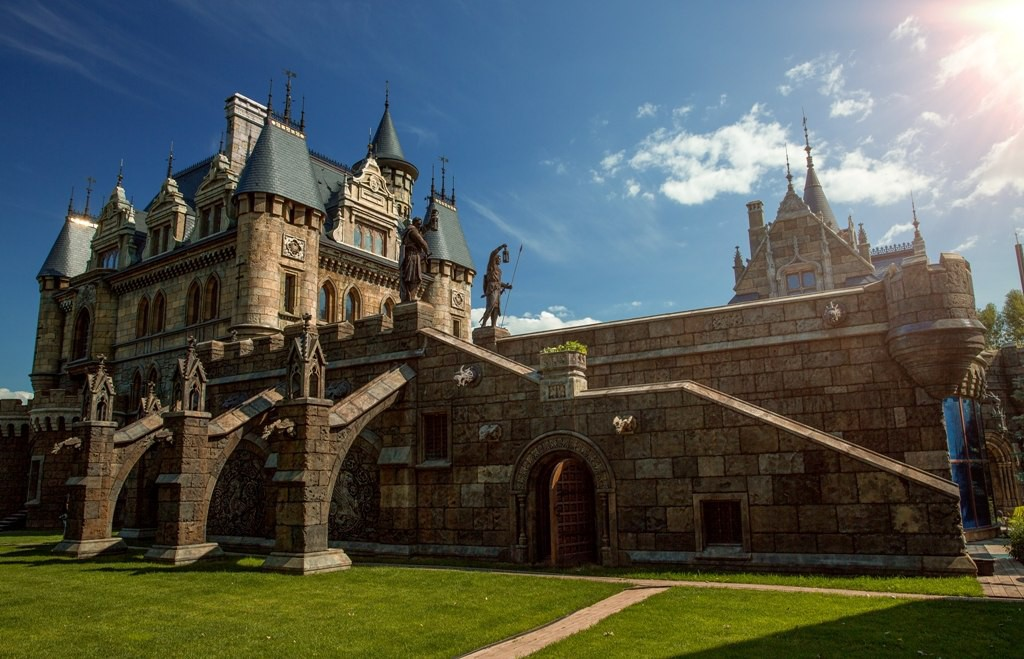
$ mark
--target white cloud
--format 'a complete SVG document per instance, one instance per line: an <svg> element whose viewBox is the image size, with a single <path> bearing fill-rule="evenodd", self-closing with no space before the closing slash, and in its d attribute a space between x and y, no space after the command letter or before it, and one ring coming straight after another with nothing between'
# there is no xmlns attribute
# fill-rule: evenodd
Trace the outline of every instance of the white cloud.
<svg viewBox="0 0 1024 659"><path fill-rule="evenodd" d="M877 246L885 246L893 244L895 242L895 237L908 232L912 232L914 228L912 223L908 223L904 224L897 224L890 227L886 232L875 244Z"/></svg>
<svg viewBox="0 0 1024 659"><path fill-rule="evenodd" d="M641 191L641 186L637 181L633 179L626 180L626 186L627 190L626 195L631 198L639 195Z"/></svg>
<svg viewBox="0 0 1024 659"><path fill-rule="evenodd" d="M870 157L859 148L844 155L838 165L818 172L831 202L846 203L868 202L877 205L886 205L909 197L910 191L929 189L935 180L932 176L919 171L907 162L903 152L898 150L888 153L881 159Z"/></svg>
<svg viewBox="0 0 1024 659"><path fill-rule="evenodd" d="M693 105L685 105L673 109L672 112L673 117L678 118L682 118L686 116L693 111Z"/></svg>
<svg viewBox="0 0 1024 659"><path fill-rule="evenodd" d="M978 235L972 235L966 239L963 243L953 248L952 252L958 252L958 253L966 251L970 249L976 245L978 241Z"/></svg>
<svg viewBox="0 0 1024 659"><path fill-rule="evenodd" d="M647 102L639 106L636 113L636 118L652 117L656 115L661 106Z"/></svg>
<svg viewBox="0 0 1024 659"><path fill-rule="evenodd" d="M925 111L920 114L920 119L924 122L940 128L948 126L951 122L950 118L941 115L932 111Z"/></svg>
<svg viewBox="0 0 1024 659"><path fill-rule="evenodd" d="M869 91L861 89L847 89L844 64L839 62L838 53L828 53L790 68L784 74L788 82L776 87L780 94L786 96L805 83L818 82L818 94L831 99L830 117L857 117L860 122L872 113L875 101Z"/></svg>
<svg viewBox="0 0 1024 659"><path fill-rule="evenodd" d="M35 396L33 393L24 391L13 391L7 388L0 388L0 399L20 399L24 405Z"/></svg>
<svg viewBox="0 0 1024 659"><path fill-rule="evenodd" d="M601 321L588 317L581 319L574 319L572 313L564 305L555 305L537 313L526 312L521 316L505 316L503 320L499 319L500 323L514 335L579 326L595 324ZM471 312L471 320L474 326L478 325L483 316L485 309L481 308L473 308Z"/></svg>
<svg viewBox="0 0 1024 659"><path fill-rule="evenodd" d="M665 196L684 205L700 204L713 199L720 194L735 193L749 194L757 180L769 167L778 165L786 144L785 129L776 121L768 119L760 105L754 105L748 113L735 123L721 127L709 133L691 133L682 128L658 129L643 140L628 161L629 166L638 172L653 171L663 178L658 190Z"/></svg>
<svg viewBox="0 0 1024 659"><path fill-rule="evenodd" d="M1024 130L1004 140L993 145L977 167L967 176L967 183L972 189L967 196L954 202L954 206L965 206L981 198L993 197L1008 189L1019 194L1024 194Z"/></svg>
<svg viewBox="0 0 1024 659"><path fill-rule="evenodd" d="M890 39L897 42L905 39L909 41L912 48L919 52L924 52L927 48L927 41L921 28L919 20L915 16L911 15L902 21L890 34Z"/></svg>
<svg viewBox="0 0 1024 659"><path fill-rule="evenodd" d="M614 175L618 171L624 159L625 154L624 150L619 152L606 155L601 161L601 167L607 174Z"/></svg>
<svg viewBox="0 0 1024 659"><path fill-rule="evenodd" d="M546 159L540 161L540 164L551 168L559 175L563 175L567 173L567 168L564 162L558 159Z"/></svg>

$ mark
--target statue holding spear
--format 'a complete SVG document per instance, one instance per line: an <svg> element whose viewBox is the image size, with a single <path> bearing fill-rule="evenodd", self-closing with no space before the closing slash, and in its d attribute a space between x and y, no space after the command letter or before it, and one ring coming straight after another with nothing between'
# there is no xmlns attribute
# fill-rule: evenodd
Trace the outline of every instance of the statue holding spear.
<svg viewBox="0 0 1024 659"><path fill-rule="evenodd" d="M487 300L486 307L481 323L481 327L485 326L489 320L492 327L496 326L501 313L500 306L500 299L503 292L512 289L512 285L501 281L502 274L501 263L510 261L507 244L503 244L492 251L488 259L488 264L484 280L484 296Z"/></svg>

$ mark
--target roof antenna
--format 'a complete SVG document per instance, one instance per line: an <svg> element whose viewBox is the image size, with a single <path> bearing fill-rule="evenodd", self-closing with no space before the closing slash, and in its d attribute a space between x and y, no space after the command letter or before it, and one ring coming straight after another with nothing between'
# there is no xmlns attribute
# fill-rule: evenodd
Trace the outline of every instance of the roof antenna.
<svg viewBox="0 0 1024 659"><path fill-rule="evenodd" d="M284 111L284 118L287 122L291 122L291 90L292 80L298 75L294 72L285 68L284 73L286 77L286 93Z"/></svg>
<svg viewBox="0 0 1024 659"><path fill-rule="evenodd" d="M90 202L93 185L96 181L93 177L89 176L86 180L87 180L87 195L85 203L85 209L83 214L87 216L89 215Z"/></svg>
<svg viewBox="0 0 1024 659"><path fill-rule="evenodd" d="M173 141L171 141L169 155L167 161L167 174L166 178L171 180L172 176L172 171L174 156L173 145Z"/></svg>

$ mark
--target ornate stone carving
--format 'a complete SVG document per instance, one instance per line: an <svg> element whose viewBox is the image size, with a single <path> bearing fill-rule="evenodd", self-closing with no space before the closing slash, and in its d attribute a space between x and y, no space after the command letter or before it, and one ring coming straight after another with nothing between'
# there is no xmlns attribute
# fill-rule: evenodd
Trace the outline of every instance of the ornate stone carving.
<svg viewBox="0 0 1024 659"><path fill-rule="evenodd" d="M75 299L75 304L76 310L92 305L95 301L96 297L96 289L94 284L88 284L80 290Z"/></svg>
<svg viewBox="0 0 1024 659"><path fill-rule="evenodd" d="M269 537L272 533L267 524L266 507L266 486L263 468L264 460L254 452L240 447L229 458L219 476L210 504L207 530L207 534L249 537Z"/></svg>
<svg viewBox="0 0 1024 659"><path fill-rule="evenodd" d="M97 358L99 362L94 372L86 374L87 380L83 404L83 419L87 421L113 421L115 390L112 378L107 373L105 365L105 355L99 354Z"/></svg>
<svg viewBox="0 0 1024 659"><path fill-rule="evenodd" d="M568 451L576 454L586 462L594 477L595 486L598 491L608 491L614 488L610 470L602 454L589 440L574 434L556 432L539 438L529 445L520 456L513 471L512 488L513 493L526 492L530 474L537 463L547 454L557 451Z"/></svg>
<svg viewBox="0 0 1024 659"><path fill-rule="evenodd" d="M303 332L293 340L287 361L287 398L324 398L325 394L324 376L327 362L320 344L316 327L311 322L311 314L307 313L303 315Z"/></svg>
<svg viewBox="0 0 1024 659"><path fill-rule="evenodd" d="M139 411L140 417L148 416L159 413L162 409L162 404L156 393L156 384L150 380L147 385L146 395L140 400Z"/></svg>
<svg viewBox="0 0 1024 659"><path fill-rule="evenodd" d="M329 539L334 540L376 540L376 526L380 513L380 495L376 462L372 455L360 446L354 445L349 450L343 462L331 498L329 522Z"/></svg>
<svg viewBox="0 0 1024 659"><path fill-rule="evenodd" d="M503 429L500 423L482 424L479 429L479 437L480 441L500 441L503 436Z"/></svg>
<svg viewBox="0 0 1024 659"><path fill-rule="evenodd" d="M464 387L477 386L482 376L482 369L477 365L468 366L462 365L453 378L458 387Z"/></svg>
<svg viewBox="0 0 1024 659"><path fill-rule="evenodd" d="M615 416L613 420L613 425L617 434L621 435L632 434L638 429L638 419L633 415L623 415L621 416Z"/></svg>
<svg viewBox="0 0 1024 659"><path fill-rule="evenodd" d="M172 397L172 410L177 411L205 411L206 401L206 389L207 377L201 361L197 355L195 348L196 342L194 337L189 337L186 357L178 359L174 377L174 381Z"/></svg>
<svg viewBox="0 0 1024 659"><path fill-rule="evenodd" d="M304 261L306 250L305 241L297 237L285 235L282 239L282 256L300 261Z"/></svg>
<svg viewBox="0 0 1024 659"><path fill-rule="evenodd" d="M268 440L274 432L280 432L289 437L295 437L295 424L292 420L286 419L278 419L265 426L261 434L262 440Z"/></svg>
<svg viewBox="0 0 1024 659"><path fill-rule="evenodd" d="M51 454L58 454L63 449L67 447L72 448L77 450L81 448L82 442L81 438L77 437L71 437L69 438L54 444L51 450Z"/></svg>
<svg viewBox="0 0 1024 659"><path fill-rule="evenodd" d="M465 308L466 303L465 296L464 292L459 290L453 290L451 293L451 299L450 303L452 308L461 310Z"/></svg>
<svg viewBox="0 0 1024 659"><path fill-rule="evenodd" d="M823 312L822 319L826 326L831 327L836 327L841 325L846 322L848 315L845 306L840 303L833 300L826 305Z"/></svg>
<svg viewBox="0 0 1024 659"><path fill-rule="evenodd" d="M342 399L349 395L353 389L351 382L347 378L330 383L326 390L326 397L332 400L337 401Z"/></svg>

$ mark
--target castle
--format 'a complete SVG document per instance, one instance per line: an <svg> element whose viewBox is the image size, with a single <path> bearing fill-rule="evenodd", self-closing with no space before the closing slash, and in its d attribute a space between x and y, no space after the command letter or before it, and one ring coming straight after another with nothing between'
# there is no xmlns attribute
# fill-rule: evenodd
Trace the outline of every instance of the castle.
<svg viewBox="0 0 1024 659"><path fill-rule="evenodd" d="M56 551L83 558L123 549L125 540L145 539L150 559L181 564L218 555L226 547L266 554L266 569L305 574L345 568L350 554L439 555L528 563L670 564L788 570L974 574L964 537L994 533L988 498L1020 503L1019 484L991 464L985 445L1010 445L997 423L986 379L983 326L976 319L969 263L952 253L930 264L916 218L913 244L872 251L863 227L838 226L813 166L809 139L804 196L790 182L771 223L760 200L747 204L750 259L734 254L735 297L726 306L519 336L495 327L470 328L470 301L476 270L462 231L454 191L431 184L423 231L431 252L419 291L402 291L401 239L410 218L418 169L404 158L388 102L366 155L351 168L308 149L302 118L293 120L289 90L281 113L236 93L226 100L226 142L211 158L168 176L144 211L128 202L121 178L98 215L70 210L39 276L40 304L30 406L0 405L0 515L24 509L31 528L67 527Z"/></svg>

